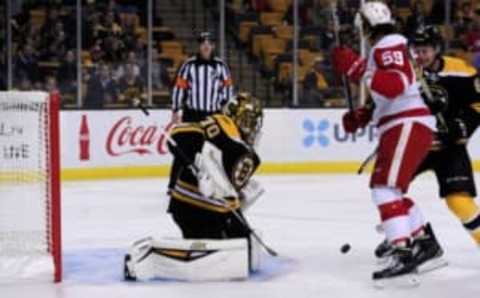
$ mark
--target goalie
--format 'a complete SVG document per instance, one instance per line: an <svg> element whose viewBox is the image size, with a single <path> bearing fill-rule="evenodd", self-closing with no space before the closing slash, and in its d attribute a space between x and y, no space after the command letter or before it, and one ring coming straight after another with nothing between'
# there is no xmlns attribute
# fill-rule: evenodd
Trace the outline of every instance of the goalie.
<svg viewBox="0 0 480 298"><path fill-rule="evenodd" d="M180 123L171 130L170 150L182 164L182 170L171 193L171 198L168 210L183 236L184 240L157 240L148 238L135 242L126 258L125 275L127 279L148 279L154 277L188 280L215 280L247 277L249 271L254 271L258 263L258 258L255 240L250 240L250 229L241 211L247 208L263 193L263 189L251 177L259 166L260 160L254 149L262 126L263 114L258 100L245 93L241 93L225 106L223 114L215 114L198 123Z"/></svg>

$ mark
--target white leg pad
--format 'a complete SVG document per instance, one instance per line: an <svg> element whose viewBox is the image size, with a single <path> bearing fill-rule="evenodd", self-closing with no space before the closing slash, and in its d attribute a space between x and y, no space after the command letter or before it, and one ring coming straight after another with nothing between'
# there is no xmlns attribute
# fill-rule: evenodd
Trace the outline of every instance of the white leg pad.
<svg viewBox="0 0 480 298"><path fill-rule="evenodd" d="M156 278L161 279L168 279L188 281L213 281L239 279L244 279L248 278L249 272L249 261L248 244L246 239L216 240L205 239L201 240L169 239L155 239L148 237L135 242L129 251L130 259L126 264L130 275L138 280L147 280Z"/></svg>

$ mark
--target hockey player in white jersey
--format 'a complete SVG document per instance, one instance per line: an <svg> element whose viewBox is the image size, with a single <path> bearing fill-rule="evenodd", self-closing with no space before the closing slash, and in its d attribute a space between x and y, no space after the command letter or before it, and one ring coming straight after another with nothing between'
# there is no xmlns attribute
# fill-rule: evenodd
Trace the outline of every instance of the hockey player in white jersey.
<svg viewBox="0 0 480 298"><path fill-rule="evenodd" d="M385 267L373 273L374 281L383 282L399 277L407 277L408 282L416 283L415 275L419 264L435 256L419 259L418 251L423 249L416 244L421 237L430 237L437 253L441 251L431 229L425 222L420 210L413 200L406 196L410 183L418 167L427 155L432 144L436 121L421 96L414 69L411 63L406 37L396 33L393 19L389 8L382 2L375 1L363 4L359 12L362 19L363 29L368 35L371 49L366 59L362 58L353 50L344 46L335 48L333 55L335 69L338 75L346 75L352 82L366 85L374 104L345 113L343 120L344 129L350 133L355 133L357 129L365 127L372 120L379 130L379 141L376 161L370 185L373 200L379 211L382 224L387 240L392 244L391 261Z"/></svg>

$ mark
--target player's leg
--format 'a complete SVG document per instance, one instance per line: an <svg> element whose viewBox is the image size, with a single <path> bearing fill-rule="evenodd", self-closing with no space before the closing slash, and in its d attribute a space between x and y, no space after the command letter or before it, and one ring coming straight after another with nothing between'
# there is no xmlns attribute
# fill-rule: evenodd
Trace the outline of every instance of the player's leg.
<svg viewBox="0 0 480 298"><path fill-rule="evenodd" d="M412 239L423 233L425 225L425 220L423 215L421 211L412 199L404 197L404 201L407 205L410 222L410 227ZM386 239L376 247L374 252L375 256L381 260L385 260L389 257L391 253L393 248L390 242ZM431 152L422 162L415 173L415 177L428 170L432 168L431 163L433 155ZM378 224L377 231L383 234L383 227Z"/></svg>
<svg viewBox="0 0 480 298"><path fill-rule="evenodd" d="M373 278L377 280L399 276L415 272L417 267L412 250L411 235L411 226L409 212L410 207L403 195L408 189L410 183L420 164L428 154L432 140L432 133L430 129L418 123L406 123L394 127L383 133L380 139L377 159L371 181L372 193L372 199L378 208L387 240L393 245L392 256L393 261L388 264L384 269L374 272Z"/></svg>
<svg viewBox="0 0 480 298"><path fill-rule="evenodd" d="M176 158L174 157L172 162L172 166L171 166L169 179L168 186L168 192L169 192L174 189L178 178L181 171L183 167L182 163Z"/></svg>
<svg viewBox="0 0 480 298"><path fill-rule="evenodd" d="M224 219L225 215L195 207L184 203L174 201L170 207L170 212L174 221L181 231L184 239L221 239L225 238L225 226Z"/></svg>
<svg viewBox="0 0 480 298"><path fill-rule="evenodd" d="M443 158L439 160L437 173L437 177L440 187L440 196L444 198L448 207L454 215L458 218L474 240L476 244L480 246L480 206L475 202L476 190L472 166L466 146L455 146L444 150Z"/></svg>

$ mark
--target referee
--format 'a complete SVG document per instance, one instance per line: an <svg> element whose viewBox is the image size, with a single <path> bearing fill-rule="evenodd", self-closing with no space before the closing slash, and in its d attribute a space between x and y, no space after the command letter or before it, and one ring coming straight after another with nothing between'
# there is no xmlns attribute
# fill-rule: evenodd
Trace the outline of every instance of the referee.
<svg viewBox="0 0 480 298"><path fill-rule="evenodd" d="M221 111L224 106L230 99L233 95L233 86L230 71L226 64L218 57L214 55L215 46L214 41L210 32L202 32L198 37L199 49L197 54L187 60L178 71L172 95L172 123L187 122L199 122L203 120L208 116ZM174 187L178 174L181 169L181 165L178 160L174 160L170 175L169 190Z"/></svg>

